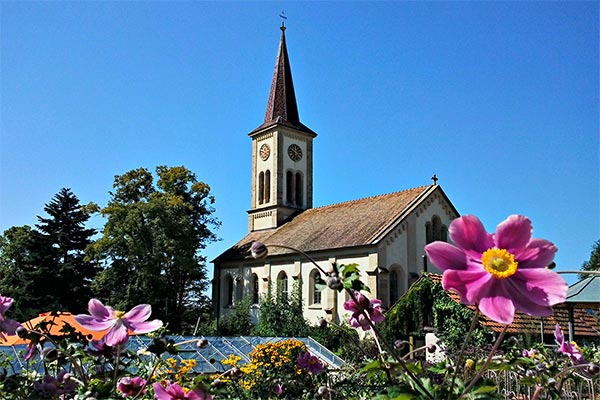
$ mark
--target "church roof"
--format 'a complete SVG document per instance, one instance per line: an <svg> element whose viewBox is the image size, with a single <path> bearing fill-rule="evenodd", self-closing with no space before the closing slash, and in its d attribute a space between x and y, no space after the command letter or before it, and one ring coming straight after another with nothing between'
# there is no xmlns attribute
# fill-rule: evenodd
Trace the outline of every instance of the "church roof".
<svg viewBox="0 0 600 400"><path fill-rule="evenodd" d="M285 26L281 26L281 36L277 59L271 85L267 107L263 124L252 131L249 135L252 135L262 130L275 125L283 125L315 136L317 134L300 122L294 89L290 64L288 56L285 35Z"/></svg>
<svg viewBox="0 0 600 400"><path fill-rule="evenodd" d="M214 260L216 262L232 261L250 258L249 248L254 241L258 241L268 244L275 244L293 247L303 251L308 252L369 245L377 243L387 231L398 223L424 198L436 189L442 190L438 185L428 185L388 194L355 200L307 210L298 215L278 228L251 232L240 241ZM292 251L272 246L269 250L270 255L286 254Z"/></svg>

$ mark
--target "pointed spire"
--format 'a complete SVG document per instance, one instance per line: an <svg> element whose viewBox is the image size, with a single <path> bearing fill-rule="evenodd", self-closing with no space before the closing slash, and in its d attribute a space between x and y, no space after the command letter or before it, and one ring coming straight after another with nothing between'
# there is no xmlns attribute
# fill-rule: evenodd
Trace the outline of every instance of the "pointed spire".
<svg viewBox="0 0 600 400"><path fill-rule="evenodd" d="M280 26L281 36L278 54L274 72L265 116L264 123L276 122L280 120L286 121L297 126L300 122L295 95L290 64L287 51L285 36L285 25Z"/></svg>
<svg viewBox="0 0 600 400"><path fill-rule="evenodd" d="M259 130L278 123L289 126L316 136L314 132L300 122L293 83L291 69L287 51L285 33L286 27L282 21L281 30L281 36L279 45L278 54L272 80L267 107L263 124L254 130L251 134Z"/></svg>

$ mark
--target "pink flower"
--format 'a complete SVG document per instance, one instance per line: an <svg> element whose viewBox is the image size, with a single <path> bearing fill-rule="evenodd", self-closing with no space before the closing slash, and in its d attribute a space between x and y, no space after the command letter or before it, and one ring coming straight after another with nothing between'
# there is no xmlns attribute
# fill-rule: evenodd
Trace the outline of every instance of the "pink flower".
<svg viewBox="0 0 600 400"><path fill-rule="evenodd" d="M146 384L146 380L145 380L137 376L132 378L130 377L124 377L120 379L117 385L117 388L123 397L130 397L137 396L141 392L145 393L147 390L143 389Z"/></svg>
<svg viewBox="0 0 600 400"><path fill-rule="evenodd" d="M381 311L381 301L377 299L370 300L359 292L354 292L356 300L351 299L343 303L344 309L353 312L348 322L351 326L356 328L360 327L365 331L370 330L371 327L368 321L361 311L363 310L367 312L373 324L379 323L384 320L384 316Z"/></svg>
<svg viewBox="0 0 600 400"><path fill-rule="evenodd" d="M11 307L14 302L14 299L0 295L0 340L6 340L5 332L9 335L16 335L16 329L21 325L16 321L5 318L5 314L7 310Z"/></svg>
<svg viewBox="0 0 600 400"><path fill-rule="evenodd" d="M556 324L554 336L556 341L559 346L558 352L569 356L574 365L583 364L587 364L587 362L584 358L579 348L575 342L569 342L565 341L564 335L559 324Z"/></svg>
<svg viewBox="0 0 600 400"><path fill-rule="evenodd" d="M532 316L547 316L552 314L552 305L565 302L568 284L556 273L546 268L552 261L557 250L554 244L546 240L532 238L532 223L527 217L519 215L510 216L498 226L494 234L487 233L479 219L468 214L453 221L449 229L450 236L455 245L437 241L426 246L425 250L431 262L444 271L442 281L444 289L456 291L460 296L461 302L470 305L478 305L479 310L490 319L505 324L512 323L516 309Z"/></svg>
<svg viewBox="0 0 600 400"><path fill-rule="evenodd" d="M283 391L283 387L281 383L277 383L276 388L276 393L277 397L280 397L282 395Z"/></svg>
<svg viewBox="0 0 600 400"><path fill-rule="evenodd" d="M300 354L297 359L298 365L303 369L307 370L313 374L317 374L321 373L324 369L324 367L320 360L316 356L312 355L307 351Z"/></svg>
<svg viewBox="0 0 600 400"><path fill-rule="evenodd" d="M153 384L155 395L156 400L212 400L213 396L208 394L199 388L194 389L186 392L182 387L175 383L167 383L167 387L165 388L158 382Z"/></svg>
<svg viewBox="0 0 600 400"><path fill-rule="evenodd" d="M109 329L104 338L107 345L112 346L122 345L127 342L130 331L136 334L142 334L151 332L158 329L162 326L162 321L156 320L146 322L151 313L151 306L147 304L137 305L128 312L117 311L110 307L103 305L98 299L91 299L88 305L88 309L91 315L82 314L75 316L76 322L87 329L94 331L99 331Z"/></svg>

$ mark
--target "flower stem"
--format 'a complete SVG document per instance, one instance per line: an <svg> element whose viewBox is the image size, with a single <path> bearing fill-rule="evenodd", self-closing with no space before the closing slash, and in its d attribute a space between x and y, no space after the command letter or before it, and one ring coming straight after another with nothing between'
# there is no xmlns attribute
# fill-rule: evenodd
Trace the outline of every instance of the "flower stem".
<svg viewBox="0 0 600 400"><path fill-rule="evenodd" d="M486 360L476 375L465 389L459 398L462 398L466 394L474 387L476 383L481 377L487 368L494 354L498 349L502 341L507 330L509 325L507 323L504 327L495 343Z"/></svg>
<svg viewBox="0 0 600 400"><path fill-rule="evenodd" d="M455 363L454 369L448 392L448 400L450 400L455 381L459 366L461 365L465 350L468 342L477 324L479 316L479 309L476 307L473 317L471 325L463 342L457 359Z"/></svg>
<svg viewBox="0 0 600 400"><path fill-rule="evenodd" d="M324 274L329 277L329 273L325 272L316 262L313 258L303 251L289 246L276 244L266 244L265 242L265 246L270 247L276 247L290 250L298 253L304 256Z"/></svg>

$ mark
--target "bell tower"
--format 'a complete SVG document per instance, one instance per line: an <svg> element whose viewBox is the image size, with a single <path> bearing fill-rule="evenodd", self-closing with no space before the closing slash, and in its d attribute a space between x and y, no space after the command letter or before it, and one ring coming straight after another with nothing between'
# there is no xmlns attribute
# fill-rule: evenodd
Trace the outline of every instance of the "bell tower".
<svg viewBox="0 0 600 400"><path fill-rule="evenodd" d="M265 115L264 122L248 134L252 140L252 189L251 208L248 212L249 216L249 231L275 228L281 226L289 217L312 207L313 177L313 139L318 135L300 122L287 50L285 34L286 27L282 22L280 42Z"/></svg>

